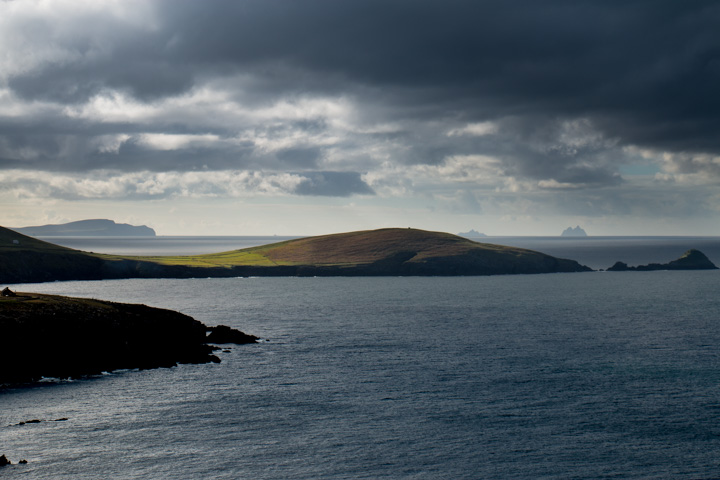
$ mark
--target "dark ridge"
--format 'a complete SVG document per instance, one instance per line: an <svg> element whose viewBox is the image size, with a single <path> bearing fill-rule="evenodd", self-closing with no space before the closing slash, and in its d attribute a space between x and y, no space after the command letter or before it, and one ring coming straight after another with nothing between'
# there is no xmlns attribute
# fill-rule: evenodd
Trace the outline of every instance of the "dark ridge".
<svg viewBox="0 0 720 480"><path fill-rule="evenodd" d="M144 225L140 226L136 226L128 224L118 224L112 220L102 219L92 219L88 220L83 220L61 224L54 224L14 228L15 231L26 235L35 236L156 236L155 230Z"/></svg>
<svg viewBox="0 0 720 480"><path fill-rule="evenodd" d="M706 270L719 269L708 258L707 256L700 251L695 249L690 249L677 259L664 264L651 263L647 265L633 266L628 266L626 263L618 261L611 267L606 270L610 271L645 271L668 270Z"/></svg>

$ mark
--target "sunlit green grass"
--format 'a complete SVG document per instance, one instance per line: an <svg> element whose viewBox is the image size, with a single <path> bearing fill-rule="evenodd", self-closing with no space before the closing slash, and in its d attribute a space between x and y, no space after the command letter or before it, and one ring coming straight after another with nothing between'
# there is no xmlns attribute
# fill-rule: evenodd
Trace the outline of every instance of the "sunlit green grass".
<svg viewBox="0 0 720 480"><path fill-rule="evenodd" d="M279 264L272 261L262 254L244 250L239 250L212 254L184 256L127 256L109 255L97 254L102 258L109 260L132 260L155 263L162 265L176 265L194 267L221 267L244 266L275 266Z"/></svg>
<svg viewBox="0 0 720 480"><path fill-rule="evenodd" d="M133 260L171 266L204 267L221 267L254 266L261 267L315 265L334 267L348 267L369 264L399 252L410 251L417 252L413 262L440 255L462 255L470 250L483 249L487 251L504 252L512 251L522 256L527 251L494 245L481 244L449 234L408 229L381 229L383 230L354 232L296 239L238 250L210 254L183 256L139 256L97 255L107 260Z"/></svg>

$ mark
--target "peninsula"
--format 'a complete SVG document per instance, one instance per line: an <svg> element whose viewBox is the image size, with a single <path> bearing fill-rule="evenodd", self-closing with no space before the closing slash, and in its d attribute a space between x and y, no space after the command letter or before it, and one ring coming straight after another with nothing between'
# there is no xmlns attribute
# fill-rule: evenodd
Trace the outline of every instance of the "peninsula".
<svg viewBox="0 0 720 480"><path fill-rule="evenodd" d="M0 282L9 283L42 282L58 280L86 280L128 278L173 278L263 276L432 276L523 274L590 271L591 269L572 260L562 259L531 250L481 243L451 234L413 229L392 228L300 238L267 245L213 254L186 256L155 256L135 257L88 253L52 244L0 227Z"/></svg>
<svg viewBox="0 0 720 480"><path fill-rule="evenodd" d="M74 378L120 369L144 369L173 366L179 363L204 363L221 361L213 353L214 348L208 343L254 343L258 338L224 326L208 327L189 316L173 311L140 305L30 293L13 292L6 288L0 298L0 330L3 336L3 345L0 351L0 386L36 381L43 377Z"/></svg>
<svg viewBox="0 0 720 480"><path fill-rule="evenodd" d="M668 270L707 270L718 269L718 267L711 262L705 254L695 249L690 249L677 259L665 264L652 263L647 265L629 266L625 263L618 261L611 267L606 271L645 271Z"/></svg>
<svg viewBox="0 0 720 480"><path fill-rule="evenodd" d="M56 224L15 228L16 232L31 236L156 236L155 230L144 225L140 226L135 226L127 224L118 224L112 220L102 219L93 219L72 222L61 224Z"/></svg>

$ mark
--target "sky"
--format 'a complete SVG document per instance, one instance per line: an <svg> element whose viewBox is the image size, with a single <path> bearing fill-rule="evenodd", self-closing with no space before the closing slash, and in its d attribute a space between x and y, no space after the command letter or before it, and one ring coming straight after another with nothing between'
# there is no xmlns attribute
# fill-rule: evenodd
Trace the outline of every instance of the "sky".
<svg viewBox="0 0 720 480"><path fill-rule="evenodd" d="M409 227L457 233L473 229L489 235L558 235L567 227L580 225L591 235L720 235L720 3L713 1L642 0L202 0L0 0L0 226L17 227L99 218L153 227L159 235L310 235L387 227Z"/></svg>

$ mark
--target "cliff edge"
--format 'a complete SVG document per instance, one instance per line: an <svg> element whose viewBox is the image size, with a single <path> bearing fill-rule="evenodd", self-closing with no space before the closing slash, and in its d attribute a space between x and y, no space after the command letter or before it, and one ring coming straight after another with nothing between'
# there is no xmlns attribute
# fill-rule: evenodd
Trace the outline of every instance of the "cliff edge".
<svg viewBox="0 0 720 480"><path fill-rule="evenodd" d="M0 385L37 381L43 377L74 378L121 369L144 369L175 366L179 363L204 363L221 361L213 353L214 348L207 343L224 343L207 338L207 333L218 327L209 328L193 318L178 312L140 305L30 293L18 293L5 289L0 297L0 330L3 344L0 350ZM238 341L240 331L229 329L236 334L229 340L238 343L253 343L257 337L245 335L242 342Z"/></svg>

